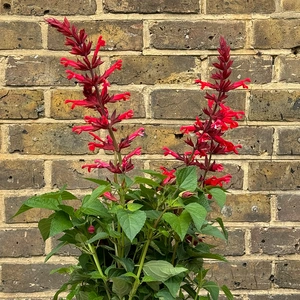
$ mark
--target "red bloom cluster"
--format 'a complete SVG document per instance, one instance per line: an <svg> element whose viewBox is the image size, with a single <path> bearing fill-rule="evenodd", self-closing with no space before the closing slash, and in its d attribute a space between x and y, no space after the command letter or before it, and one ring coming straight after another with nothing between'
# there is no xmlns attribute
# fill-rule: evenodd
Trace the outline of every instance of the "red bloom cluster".
<svg viewBox="0 0 300 300"><path fill-rule="evenodd" d="M243 118L244 111L234 111L229 107L224 104L228 96L228 92L239 87L247 88L246 82L250 82L249 78L235 82L232 82L228 79L231 73L231 67L234 61L230 59L230 48L227 44L224 38L220 38L220 42L218 62L213 64L217 70L211 76L215 83L206 82L199 80L195 82L200 84L201 89L207 87L217 92L211 93L207 92L205 96L207 100L207 107L203 109L204 114L208 117L204 120L200 120L198 116L193 125L182 126L180 131L188 136L184 142L191 147L191 150L181 154L164 147L164 155L171 155L176 159L182 161L186 166L193 165L198 167L202 170L199 181L202 186L221 186L225 183L229 182L231 178L230 174L218 178L214 176L207 178L208 172L217 172L223 170L223 166L212 160L212 156L217 154L238 153L237 150L241 145L235 145L223 137L225 132L238 126L237 120ZM166 181L170 178L168 172L173 172L164 169L163 174L167 176Z"/></svg>
<svg viewBox="0 0 300 300"><path fill-rule="evenodd" d="M98 71L99 67L103 62L99 54L100 47L105 46L105 42L100 35L92 54L92 42L88 40L88 37L84 29L79 30L66 19L62 22L53 18L45 20L60 32L66 37L65 45L71 47L70 53L77 56L76 60L69 59L64 57L61 60L61 64L66 67L74 69L75 72L70 69L66 70L68 80L75 79L83 88L84 99L76 100L66 100L65 103L72 103L72 109L79 105L97 111L100 117L86 116L83 118L87 125L74 126L72 130L79 134L85 130L93 137L95 142L90 142L88 146L92 152L97 148L112 151L119 154L123 148L127 148L135 138L144 134L144 128L140 128L135 132L117 142L113 132L118 130L113 126L125 119L129 119L133 117L133 111L129 110L118 115L115 109L111 114L107 107L107 103L114 103L120 101L125 101L129 99L130 93L126 92L121 94L113 95L109 95L108 90L109 85L108 77L116 70L120 70L122 65L122 61L118 60L101 75ZM115 161L105 162L96 159L95 164L84 165L89 171L94 168L105 168L114 173L124 173L132 170L134 166L131 161L132 156L141 154L141 148L140 146L121 159L119 155L115 155ZM109 131L105 140L93 132L103 130Z"/></svg>

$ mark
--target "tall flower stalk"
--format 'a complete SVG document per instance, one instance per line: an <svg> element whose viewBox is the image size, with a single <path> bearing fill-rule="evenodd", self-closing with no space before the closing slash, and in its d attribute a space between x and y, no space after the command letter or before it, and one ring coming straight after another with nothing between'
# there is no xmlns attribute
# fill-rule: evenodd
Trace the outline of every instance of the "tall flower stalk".
<svg viewBox="0 0 300 300"><path fill-rule="evenodd" d="M82 88L84 98L77 100L68 99L64 102L71 104L71 109L81 106L94 111L93 115L84 116L85 124L72 127L74 133L88 132L93 140L87 144L91 152L99 149L113 153L114 159L106 161L98 159L92 163L83 165L89 171L96 169L105 169L112 173L112 179L87 179L98 185L91 193L80 199L80 206L76 209L64 201L78 198L64 189L54 192L32 197L25 201L16 214L20 214L32 208L40 208L54 211L49 217L40 220L38 225L44 240L60 234L59 243L47 256L46 260L57 253L61 247L70 244L80 250L77 265L59 269L59 273L67 273L70 277L69 281L63 284L53 298L57 300L61 292L67 292L67 298L104 300L117 299L123 300L144 299L172 299L218 300L220 288L218 284L206 278L207 271L203 265L205 258L226 261L222 255L211 253L212 246L205 242L205 237L211 236L227 240L227 232L220 217L213 220L209 215L214 201L222 208L225 202L225 192L222 186L231 180L231 175L219 176L211 175L223 170L223 166L214 160L214 156L218 154L237 153L241 145L235 145L223 137L227 130L238 127L237 121L243 117L244 112L236 111L225 105L229 92L239 87L247 88L246 84L250 79L233 82L229 80L231 69L230 48L222 37L220 43L218 61L214 65L217 70L211 77L213 83L196 80L202 89L208 86L213 92L206 92L207 107L202 110L207 117L202 121L198 116L192 125L182 126L180 130L186 136L185 143L191 148L183 153L178 153L166 147L162 148L165 156L169 155L183 163L184 167L168 170L164 165L159 172L151 170L141 170L148 175L131 177L127 173L134 168L133 157L141 154L141 146L123 154L125 148L129 148L135 139L144 135L144 128L141 127L124 137L117 139L118 123L133 117L133 111L118 112L110 109L109 104L129 100L130 94L126 92L112 96L108 91L110 86L109 77L114 71L121 69L122 61L118 60L112 66L102 73L98 69L103 63L98 51L106 44L100 35L94 48L84 29L79 30L65 18L62 22L50 17L47 22L66 37L65 45L70 47L70 54L76 56L76 59L62 58L60 63L65 66L68 79L76 81ZM220 287L229 300L233 299L230 290L224 285ZM199 295L200 291L206 291L206 295Z"/></svg>

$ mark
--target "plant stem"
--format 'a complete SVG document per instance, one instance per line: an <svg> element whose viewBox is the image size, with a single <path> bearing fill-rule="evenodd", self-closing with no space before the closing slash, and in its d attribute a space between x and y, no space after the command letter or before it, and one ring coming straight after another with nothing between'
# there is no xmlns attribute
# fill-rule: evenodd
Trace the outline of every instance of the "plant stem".
<svg viewBox="0 0 300 300"><path fill-rule="evenodd" d="M101 267L100 264L95 248L92 244L88 244L89 249L92 254L94 261L96 265L98 271L100 275L102 280L103 280L105 288L108 298L109 299L111 299L109 290L107 284L106 280L106 276L104 275Z"/></svg>

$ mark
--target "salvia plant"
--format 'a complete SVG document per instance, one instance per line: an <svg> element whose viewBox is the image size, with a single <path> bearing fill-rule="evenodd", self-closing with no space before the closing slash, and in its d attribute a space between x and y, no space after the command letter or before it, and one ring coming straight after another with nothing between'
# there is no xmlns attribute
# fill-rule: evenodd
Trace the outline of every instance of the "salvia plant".
<svg viewBox="0 0 300 300"><path fill-rule="evenodd" d="M170 170L162 165L159 171L149 170L141 170L145 176L130 176L130 171L135 168L133 158L142 153L141 147L128 150L134 140L144 136L144 127L140 128L128 135L118 139L116 135L120 121L133 118L133 110L120 113L111 108L115 102L129 100L130 94L126 92L113 95L109 93L109 76L116 70L121 69L122 61L118 60L101 75L99 67L103 62L99 54L99 49L106 44L100 35L94 48L84 29L79 30L65 18L62 22L50 17L46 22L65 36L65 45L70 47L75 59L61 58L61 64L65 66L68 79L76 81L83 88L83 100L65 100L71 104L71 109L81 106L93 111L92 116L84 116L85 125L73 126L73 132L77 133L88 132L92 138L88 146L91 151L102 149L109 153L107 161L99 160L81 166L89 171L96 169L106 169L112 178L88 179L98 186L81 199L64 189L32 197L25 201L16 214L16 216L32 208L46 209L53 212L48 217L40 220L38 226L44 241L57 235L59 243L46 257L46 261L64 246L71 245L79 250L77 265L67 266L53 271L68 274L69 278L54 295L55 300L62 294L68 299L170 299L218 299L221 288L228 299L234 299L229 289L209 280L204 263L205 259L225 261L223 256L210 251L214 246L205 242L205 237L213 237L227 240L227 233L221 218L212 219L210 213L215 202L221 209L225 204L226 194L222 184L230 182L231 175L217 176L218 172L223 171L223 166L215 161L214 157L219 154L236 153L240 145L235 145L224 137L225 132L238 126L237 120L243 118L244 112L232 110L226 103L228 92L239 87L247 88L246 83L249 79L233 82L229 80L232 63L230 56L230 48L222 37L220 41L218 62L214 63L215 71L211 76L212 82L196 81L202 89L208 87L210 91L205 94L207 105L203 110L204 120L197 117L192 125L180 127L181 133L186 137L184 141L188 150L183 153L176 152L166 146L163 150L165 155L179 161L181 166ZM80 205L75 208L71 200L80 200Z"/></svg>

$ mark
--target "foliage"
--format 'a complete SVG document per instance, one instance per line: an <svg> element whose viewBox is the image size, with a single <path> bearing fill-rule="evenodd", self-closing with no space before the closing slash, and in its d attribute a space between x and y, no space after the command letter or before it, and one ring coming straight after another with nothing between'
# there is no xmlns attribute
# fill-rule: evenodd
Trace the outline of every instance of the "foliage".
<svg viewBox="0 0 300 300"><path fill-rule="evenodd" d="M47 209L53 211L49 217L40 220L38 226L44 240L58 235L59 244L47 255L46 261L66 245L72 245L80 250L77 265L53 271L70 274L69 281L63 284L54 296L56 300L63 291L67 293L66 299L158 299L209 299L218 300L220 288L216 283L206 279L208 270L203 267L205 259L226 260L222 255L211 253L213 246L204 242L204 236L212 236L226 240L228 235L220 217L214 220L208 216L214 202L222 209L226 199L223 183L229 182L231 175L221 177L211 176L211 172L223 171L223 166L215 162L212 157L217 154L236 153L240 145L235 145L224 139L223 134L228 130L239 126L235 120L242 117L243 112L235 112L225 105L227 92L244 85L248 79L232 83L228 79L232 62L229 53L230 49L222 37L220 41L218 62L213 65L218 69L212 76L216 83L210 83L197 80L203 89L206 86L216 91L216 94L205 93L209 104L203 111L207 117L203 122L197 117L193 125L181 127L182 133L188 136L185 142L192 150L179 154L164 146L164 155L170 155L184 164L181 168L169 170L162 165L161 172L150 170L142 170L146 175L133 177L127 174L135 167L131 158L142 153L141 146L124 155L122 150L129 147L133 140L144 135L144 128L140 128L131 134L118 140L115 135L117 128L116 124L133 116L133 110L118 114L115 109L111 112L109 104L119 101L127 101L130 95L128 92L116 95L110 95L108 78L113 71L121 68L121 60L116 62L101 75L98 68L103 62L97 53L105 43L100 36L93 52L85 30L78 30L66 19L62 22L52 18L46 21L66 37L66 45L71 47L70 53L77 56L76 60L62 58L60 63L75 70L67 70L68 78L76 80L83 88L84 100L66 100L74 108L79 105L98 112L99 117L86 116L84 119L87 124L73 127L73 131L79 134L86 130L95 140L89 143L89 150L102 149L114 153L114 159L107 162L101 160L82 166L90 171L96 168L106 168L112 175L112 179L88 179L97 184L96 188L80 200L80 206L75 209L70 200L78 200L77 197L64 189L30 198L23 203L16 215L33 208ZM220 287L228 299L233 299L229 289L225 286ZM96 131L106 131L108 136L96 135Z"/></svg>

